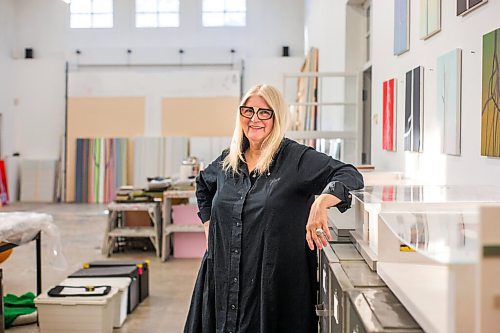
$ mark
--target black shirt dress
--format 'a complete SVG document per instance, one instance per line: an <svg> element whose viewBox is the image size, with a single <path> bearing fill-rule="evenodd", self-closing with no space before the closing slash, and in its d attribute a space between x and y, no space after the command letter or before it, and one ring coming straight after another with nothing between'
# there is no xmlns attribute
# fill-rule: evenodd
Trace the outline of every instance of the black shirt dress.
<svg viewBox="0 0 500 333"><path fill-rule="evenodd" d="M351 165L345 164L315 150L285 138L282 142L268 172L260 176L249 172L245 163L240 164L240 175L222 170L221 162L226 155L227 151L200 173L195 184L201 221L210 220L208 250L203 258L196 282L184 333L306 333L317 332L317 317L314 311L317 287L316 274L317 264L316 251L309 250L305 237L309 213L315 194L330 193L342 200L336 207L342 212L350 208L351 198L349 191L363 187L362 175Z"/></svg>

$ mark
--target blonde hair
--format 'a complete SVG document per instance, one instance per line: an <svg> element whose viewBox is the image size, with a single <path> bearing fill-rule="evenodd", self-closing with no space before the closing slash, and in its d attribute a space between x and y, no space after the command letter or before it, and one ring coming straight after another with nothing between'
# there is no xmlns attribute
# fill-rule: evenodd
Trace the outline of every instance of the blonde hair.
<svg viewBox="0 0 500 333"><path fill-rule="evenodd" d="M262 174L269 171L270 166L277 151L281 143L288 125L288 113L286 103L283 96L279 90L272 86L265 84L260 84L251 88L242 99L240 105L244 105L250 97L255 96L262 97L274 112L274 124L269 135L264 140L261 147L262 151L261 155L255 167L258 174ZM240 161L245 163L244 153L248 147L248 140L244 134L240 121L239 107L238 107L235 127L228 155L223 159L222 166L225 171L231 170L234 174L239 174L238 166Z"/></svg>

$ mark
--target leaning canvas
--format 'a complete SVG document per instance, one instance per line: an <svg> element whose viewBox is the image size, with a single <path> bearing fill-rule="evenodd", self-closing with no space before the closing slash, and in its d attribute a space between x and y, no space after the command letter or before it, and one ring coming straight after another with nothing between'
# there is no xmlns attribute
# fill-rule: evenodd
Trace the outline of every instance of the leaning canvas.
<svg viewBox="0 0 500 333"><path fill-rule="evenodd" d="M420 66L406 73L405 84L405 116L404 123L405 121L404 143L405 151L422 152L423 148L423 67Z"/></svg>
<svg viewBox="0 0 500 333"><path fill-rule="evenodd" d="M483 36L482 82L482 96L481 131L481 155L486 156L500 157L500 90L498 84L500 81L499 59L500 55L500 28Z"/></svg>
<svg viewBox="0 0 500 333"><path fill-rule="evenodd" d="M399 55L409 50L409 23L410 17L409 0L394 0L394 55Z"/></svg>
<svg viewBox="0 0 500 333"><path fill-rule="evenodd" d="M383 127L382 140L382 149L390 151L396 151L396 144L395 140L396 136L396 102L395 98L396 94L396 81L394 78L383 82L383 119L382 123Z"/></svg>
<svg viewBox="0 0 500 333"><path fill-rule="evenodd" d="M462 53L461 49L455 49L437 58L437 104L438 118L440 123L442 148L441 151L446 154L455 155L460 155L461 151L461 57Z"/></svg>

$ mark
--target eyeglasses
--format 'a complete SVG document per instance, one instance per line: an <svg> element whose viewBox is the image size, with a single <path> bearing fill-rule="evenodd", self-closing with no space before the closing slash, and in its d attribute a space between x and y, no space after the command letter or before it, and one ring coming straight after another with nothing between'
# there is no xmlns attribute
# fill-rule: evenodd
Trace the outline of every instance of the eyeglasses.
<svg viewBox="0 0 500 333"><path fill-rule="evenodd" d="M272 118L275 112L271 109L263 108L258 108L255 112L256 108L255 107L247 106L241 106L239 107L240 113L240 115L244 117L249 119L253 118L254 114L256 113L259 120L267 120Z"/></svg>

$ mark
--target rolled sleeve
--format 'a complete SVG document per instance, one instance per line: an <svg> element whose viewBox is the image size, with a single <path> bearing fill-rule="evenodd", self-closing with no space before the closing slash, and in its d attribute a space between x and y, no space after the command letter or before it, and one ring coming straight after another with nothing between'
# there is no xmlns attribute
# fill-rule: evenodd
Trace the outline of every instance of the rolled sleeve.
<svg viewBox="0 0 500 333"><path fill-rule="evenodd" d="M328 183L324 190L323 189L322 194L329 194L333 195L341 200L340 204L335 205L342 214L344 212L351 207L352 197L349 190L343 183L335 181L331 181L333 182Z"/></svg>
<svg viewBox="0 0 500 333"><path fill-rule="evenodd" d="M311 148L307 148L303 153L299 161L299 176L303 189L308 192L316 195L321 194L331 194L342 201L336 205L340 212L344 212L351 207L351 196L350 191L363 188L364 184L362 176L357 169L353 166L334 159L330 156L319 152Z"/></svg>

